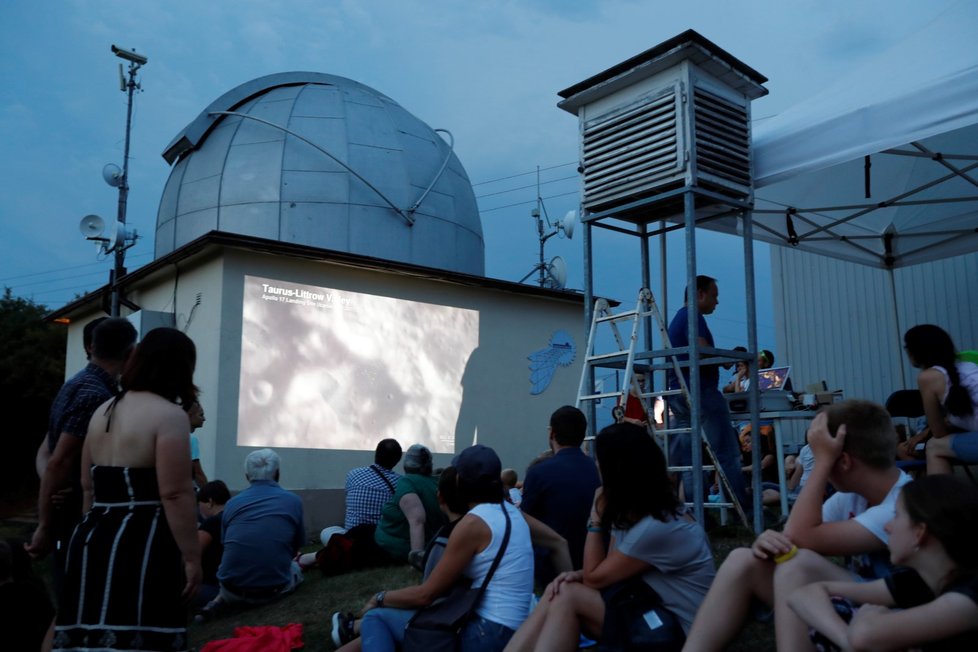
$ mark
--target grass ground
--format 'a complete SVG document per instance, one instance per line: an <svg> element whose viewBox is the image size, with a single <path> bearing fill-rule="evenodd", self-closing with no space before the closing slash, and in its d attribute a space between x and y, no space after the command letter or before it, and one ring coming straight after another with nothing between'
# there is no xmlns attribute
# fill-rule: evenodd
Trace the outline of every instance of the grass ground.
<svg viewBox="0 0 978 652"><path fill-rule="evenodd" d="M305 580L295 593L269 605L223 616L207 623L190 625L190 637L193 645L201 646L208 641L233 637L234 628L245 625L272 625L281 626L298 621L303 624L303 638L306 650L332 650L330 615L333 611L358 611L378 590L397 588L417 583L421 574L412 568L404 566L373 569L327 578L315 569L306 573Z"/></svg>
<svg viewBox="0 0 978 652"><path fill-rule="evenodd" d="M421 575L410 567L388 567L357 572L325 579L318 571L312 570L306 573L305 580L295 593L269 605L223 616L205 624L192 624L189 632L192 645L197 649L209 641L232 638L236 627L248 625L271 625L282 626L295 622L302 623L305 650L318 651L335 649L330 637L331 627L329 616L334 611L358 611L377 590L397 588L417 583ZM729 650L733 652L762 652L774 649L773 626L750 622ZM711 530L710 539L718 565L733 548L750 543L752 536L745 529L732 527L722 527ZM16 539L28 539L34 529L34 523L30 514L0 520L0 536ZM37 563L35 570L47 582L50 578L49 561ZM318 549L317 545L307 547L306 552Z"/></svg>

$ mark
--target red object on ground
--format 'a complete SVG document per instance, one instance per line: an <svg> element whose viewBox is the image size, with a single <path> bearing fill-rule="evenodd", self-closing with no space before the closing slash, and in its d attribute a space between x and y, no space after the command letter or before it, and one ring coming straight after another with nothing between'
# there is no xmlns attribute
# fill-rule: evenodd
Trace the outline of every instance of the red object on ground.
<svg viewBox="0 0 978 652"><path fill-rule="evenodd" d="M235 638L208 642L201 648L199 652L285 652L304 647L302 636L302 623L291 623L283 627L271 626L243 626L234 629Z"/></svg>

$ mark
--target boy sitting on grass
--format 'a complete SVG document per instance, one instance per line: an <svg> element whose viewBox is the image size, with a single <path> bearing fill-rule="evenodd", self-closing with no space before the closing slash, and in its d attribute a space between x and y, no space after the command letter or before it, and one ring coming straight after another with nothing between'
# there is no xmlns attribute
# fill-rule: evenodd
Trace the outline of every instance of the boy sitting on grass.
<svg viewBox="0 0 978 652"><path fill-rule="evenodd" d="M885 525L894 515L896 496L910 477L894 466L896 434L888 413L881 405L866 401L852 400L830 406L814 418L806 435L815 459L814 469L797 499L782 532L767 530L750 547L733 550L722 565L693 623L684 650L723 650L736 636L748 614L753 597L774 609L777 649L797 651L813 649L808 637L808 628L787 605L787 598L795 589L814 582L832 580L845 581L857 576L872 580L890 574ZM828 481L839 491L822 504L822 497ZM835 564L826 556L848 556L848 569Z"/></svg>

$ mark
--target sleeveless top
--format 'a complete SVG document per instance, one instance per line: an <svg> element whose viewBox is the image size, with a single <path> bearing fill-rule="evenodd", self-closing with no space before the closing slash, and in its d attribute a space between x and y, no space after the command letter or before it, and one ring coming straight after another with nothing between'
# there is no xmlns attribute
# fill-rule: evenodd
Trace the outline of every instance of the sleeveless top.
<svg viewBox="0 0 978 652"><path fill-rule="evenodd" d="M510 538L499 565L491 579L475 612L481 617L509 628L515 631L528 616L533 585L534 561L529 529L519 509L504 501L503 506L509 514L511 522ZM472 587L480 587L489 570L502 542L505 532L506 521L499 504L482 503L468 511L485 522L491 531L491 540L486 549L476 554L465 569L464 575L472 580Z"/></svg>
<svg viewBox="0 0 978 652"><path fill-rule="evenodd" d="M970 362L957 362L955 366L959 376L959 385L965 388L971 399L973 410L971 415L958 416L948 413L946 416L949 423L965 431L978 431L978 365ZM941 401L942 405L946 402L951 386L951 382L947 370L940 366L934 365L933 369L939 370L943 374L945 381L945 391Z"/></svg>

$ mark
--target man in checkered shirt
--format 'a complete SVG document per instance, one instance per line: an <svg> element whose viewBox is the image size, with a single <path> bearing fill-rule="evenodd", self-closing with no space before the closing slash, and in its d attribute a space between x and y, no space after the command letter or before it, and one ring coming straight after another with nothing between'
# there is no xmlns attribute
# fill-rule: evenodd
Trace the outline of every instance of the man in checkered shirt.
<svg viewBox="0 0 978 652"><path fill-rule="evenodd" d="M357 539L359 532L354 529L369 530L369 538L373 539L373 530L380 519L382 507L394 495L399 475L392 470L402 458L402 448L396 440L388 438L380 441L375 450L375 462L371 466L355 468L347 474L345 486L346 494L346 508L344 524L348 537Z"/></svg>
<svg viewBox="0 0 978 652"><path fill-rule="evenodd" d="M55 398L49 418L48 441L49 456L41 482L38 503L38 526L26 550L34 557L42 557L55 548L54 572L56 584L60 585L68 541L76 525L81 519L82 494L80 480L82 471L80 467L81 451L91 417L97 408L115 395L118 390L118 378L137 338L137 332L130 322L122 318L111 318L100 323L93 333L91 357L86 367L65 383ZM55 503L51 498L58 493L64 498Z"/></svg>

